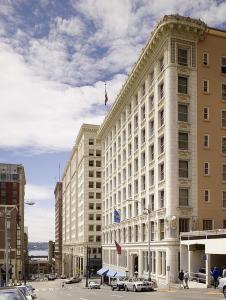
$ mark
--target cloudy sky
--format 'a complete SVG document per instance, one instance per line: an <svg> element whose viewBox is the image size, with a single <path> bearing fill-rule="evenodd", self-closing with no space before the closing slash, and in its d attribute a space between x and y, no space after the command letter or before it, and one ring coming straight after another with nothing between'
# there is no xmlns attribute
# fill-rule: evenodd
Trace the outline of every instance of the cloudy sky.
<svg viewBox="0 0 226 300"><path fill-rule="evenodd" d="M105 112L104 104L104 84L106 80L110 105L114 100L129 71L138 57L157 21L165 14L177 13L196 18L200 18L210 26L214 26L226 30L226 1L201 0L20 0L0 0L0 162L15 163L22 163L25 167L27 184L26 189L26 199L32 200L36 202L35 206L26 207L25 223L29 226L29 241L47 241L54 238L54 187L59 175L59 161L61 165L61 175L79 129L82 123L91 123L98 124L103 120Z"/></svg>

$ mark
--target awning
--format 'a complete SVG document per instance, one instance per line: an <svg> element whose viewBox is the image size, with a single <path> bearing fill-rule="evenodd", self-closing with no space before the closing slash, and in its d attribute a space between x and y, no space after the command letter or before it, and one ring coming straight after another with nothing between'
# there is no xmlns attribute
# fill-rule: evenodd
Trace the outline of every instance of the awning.
<svg viewBox="0 0 226 300"><path fill-rule="evenodd" d="M126 272L124 271L117 271L117 274L116 272L115 277L126 277Z"/></svg>
<svg viewBox="0 0 226 300"><path fill-rule="evenodd" d="M106 276L110 277L114 277L116 275L117 271L110 269L109 269L106 275Z"/></svg>
<svg viewBox="0 0 226 300"><path fill-rule="evenodd" d="M102 268L96 272L98 273L96 274L100 275L105 276L106 274L109 270L108 268L103 268L105 267Z"/></svg>

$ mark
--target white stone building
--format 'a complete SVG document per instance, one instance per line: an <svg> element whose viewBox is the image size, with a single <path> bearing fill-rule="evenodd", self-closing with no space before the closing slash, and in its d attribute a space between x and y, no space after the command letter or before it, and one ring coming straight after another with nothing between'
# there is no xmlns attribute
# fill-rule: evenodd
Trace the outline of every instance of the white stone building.
<svg viewBox="0 0 226 300"><path fill-rule="evenodd" d="M179 16L165 16L158 24L134 67L128 77L110 111L99 129L98 136L102 141L103 161L103 231L102 240L103 266L117 271L128 271L131 276L137 271L139 276L148 276L148 247L147 216L143 212L145 207L149 207L152 211L151 218L150 242L151 246L150 265L151 277L156 279L160 283L166 283L177 280L180 256L179 251L179 232L191 230L196 226L197 210L197 150L196 146L197 132L197 82L196 47L206 27L203 22ZM118 224L114 223L114 209L119 211L122 221ZM121 245L122 249L121 255L116 254L115 240ZM167 273L167 266L171 268Z"/></svg>
<svg viewBox="0 0 226 300"><path fill-rule="evenodd" d="M87 265L87 246L91 250L88 254L90 272L94 272L100 268L101 264L101 186L102 182L101 161L101 144L97 137L97 132L100 126L94 125L83 124L80 130L62 178L62 262L63 274L70 276L77 274L85 274Z"/></svg>

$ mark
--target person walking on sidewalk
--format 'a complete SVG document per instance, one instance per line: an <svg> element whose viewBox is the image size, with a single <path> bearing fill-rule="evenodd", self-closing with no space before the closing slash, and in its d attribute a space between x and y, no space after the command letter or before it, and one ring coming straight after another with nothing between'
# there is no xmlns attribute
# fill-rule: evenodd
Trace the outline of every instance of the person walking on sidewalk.
<svg viewBox="0 0 226 300"><path fill-rule="evenodd" d="M187 270L184 274L184 278L185 284L184 288L187 289L185 288L189 289L188 283L189 277L189 273Z"/></svg>
<svg viewBox="0 0 226 300"><path fill-rule="evenodd" d="M179 288L184 288L184 282L183 284L184 278L184 274L183 270L181 270L178 275L179 283Z"/></svg>
<svg viewBox="0 0 226 300"><path fill-rule="evenodd" d="M215 287L215 290L218 285L218 280L220 273L218 268L216 267L214 267L214 269L212 273L212 276L214 280L214 289Z"/></svg>

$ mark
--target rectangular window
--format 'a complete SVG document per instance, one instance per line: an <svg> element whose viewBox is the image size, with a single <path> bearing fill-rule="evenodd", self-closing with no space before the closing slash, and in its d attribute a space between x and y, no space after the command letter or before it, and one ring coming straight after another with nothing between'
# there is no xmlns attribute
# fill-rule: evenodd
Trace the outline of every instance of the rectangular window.
<svg viewBox="0 0 226 300"><path fill-rule="evenodd" d="M154 108L154 96L152 95L153 96L149 96L149 112L151 112Z"/></svg>
<svg viewBox="0 0 226 300"><path fill-rule="evenodd" d="M89 192L89 199L93 199L94 197L94 193L93 192Z"/></svg>
<svg viewBox="0 0 226 300"><path fill-rule="evenodd" d="M164 83L161 83L159 86L159 102L164 96Z"/></svg>
<svg viewBox="0 0 226 300"><path fill-rule="evenodd" d="M159 201L160 208L164 208L165 204L164 197L164 190L161 190L159 194L160 198L160 203Z"/></svg>
<svg viewBox="0 0 226 300"><path fill-rule="evenodd" d="M223 191L222 194L222 202L223 208L226 208L226 191Z"/></svg>
<svg viewBox="0 0 226 300"><path fill-rule="evenodd" d="M226 137L222 137L222 153L225 154L226 154Z"/></svg>
<svg viewBox="0 0 226 300"><path fill-rule="evenodd" d="M89 145L94 145L94 139L89 139Z"/></svg>
<svg viewBox="0 0 226 300"><path fill-rule="evenodd" d="M96 156L101 156L101 150L96 150Z"/></svg>
<svg viewBox="0 0 226 300"><path fill-rule="evenodd" d="M89 166L94 166L94 161L93 160L89 160Z"/></svg>
<svg viewBox="0 0 226 300"><path fill-rule="evenodd" d="M222 127L225 128L226 128L226 111L222 111Z"/></svg>
<svg viewBox="0 0 226 300"><path fill-rule="evenodd" d="M94 177L94 171L89 171L89 177Z"/></svg>
<svg viewBox="0 0 226 300"><path fill-rule="evenodd" d="M164 163L161 163L159 166L159 181L163 181L164 179Z"/></svg>
<svg viewBox="0 0 226 300"><path fill-rule="evenodd" d="M188 92L188 77L182 76L178 76L178 93L187 94Z"/></svg>
<svg viewBox="0 0 226 300"><path fill-rule="evenodd" d="M178 135L178 148L181 150L188 150L188 133L186 132L179 132Z"/></svg>
<svg viewBox="0 0 226 300"><path fill-rule="evenodd" d="M223 229L226 229L226 220L223 220Z"/></svg>
<svg viewBox="0 0 226 300"><path fill-rule="evenodd" d="M89 188L94 188L94 182L89 182Z"/></svg>
<svg viewBox="0 0 226 300"><path fill-rule="evenodd" d="M134 139L134 150L135 152L138 148L138 136L135 136Z"/></svg>
<svg viewBox="0 0 226 300"><path fill-rule="evenodd" d="M145 129L144 127L141 131L141 144L145 143Z"/></svg>
<svg viewBox="0 0 226 300"><path fill-rule="evenodd" d="M204 175L209 175L209 162L204 162Z"/></svg>
<svg viewBox="0 0 226 300"><path fill-rule="evenodd" d="M154 71L151 71L149 76L150 84L151 86L153 84L154 78Z"/></svg>
<svg viewBox="0 0 226 300"><path fill-rule="evenodd" d="M164 56L162 56L159 61L159 65L160 71L162 71L164 67Z"/></svg>
<svg viewBox="0 0 226 300"><path fill-rule="evenodd" d="M222 100L226 100L226 84L223 83L222 86Z"/></svg>
<svg viewBox="0 0 226 300"><path fill-rule="evenodd" d="M154 169L151 169L149 172L149 178L150 186L153 186L154 184Z"/></svg>
<svg viewBox="0 0 226 300"><path fill-rule="evenodd" d="M226 164L223 164L223 169L222 180L225 181L226 181Z"/></svg>
<svg viewBox="0 0 226 300"><path fill-rule="evenodd" d="M209 80L203 80L203 92L205 93L209 93Z"/></svg>
<svg viewBox="0 0 226 300"><path fill-rule="evenodd" d="M221 60L221 73L226 74L226 57L222 57Z"/></svg>
<svg viewBox="0 0 226 300"><path fill-rule="evenodd" d="M209 202L210 200L210 194L209 190L204 190L204 200L205 202Z"/></svg>
<svg viewBox="0 0 226 300"><path fill-rule="evenodd" d="M203 230L212 230L213 228L213 220L204 219L203 222Z"/></svg>
<svg viewBox="0 0 226 300"><path fill-rule="evenodd" d="M204 107L203 110L203 119L205 120L209 120L209 108L208 107Z"/></svg>
<svg viewBox="0 0 226 300"><path fill-rule="evenodd" d="M162 109L159 113L159 127L163 126L164 124L164 109Z"/></svg>
<svg viewBox="0 0 226 300"><path fill-rule="evenodd" d="M143 168L145 166L146 162L145 151L141 153L141 168Z"/></svg>
<svg viewBox="0 0 226 300"><path fill-rule="evenodd" d="M159 152L161 155L164 151L164 136L163 136L159 138Z"/></svg>
<svg viewBox="0 0 226 300"><path fill-rule="evenodd" d="M188 232L190 231L189 226L189 219L187 218L179 218L179 233L184 232Z"/></svg>
<svg viewBox="0 0 226 300"><path fill-rule="evenodd" d="M179 191L179 206L189 206L189 189L187 188L180 188Z"/></svg>
<svg viewBox="0 0 226 300"><path fill-rule="evenodd" d="M186 104L178 104L178 121L184 122L188 122L188 105Z"/></svg>
<svg viewBox="0 0 226 300"><path fill-rule="evenodd" d="M141 108L141 123L144 119L145 121L145 106L144 104Z"/></svg>
<svg viewBox="0 0 226 300"><path fill-rule="evenodd" d="M154 159L154 144L153 144L149 146L149 157L150 161L153 161Z"/></svg>
<svg viewBox="0 0 226 300"><path fill-rule="evenodd" d="M164 238L164 219L160 219L160 240L163 240Z"/></svg>
<svg viewBox="0 0 226 300"><path fill-rule="evenodd" d="M138 115L135 115L134 118L134 131L137 127L138 129Z"/></svg>
<svg viewBox="0 0 226 300"><path fill-rule="evenodd" d="M96 161L96 167L101 167L101 161Z"/></svg>
<svg viewBox="0 0 226 300"><path fill-rule="evenodd" d="M142 86L142 96L144 96L146 92L146 88L145 81Z"/></svg>
<svg viewBox="0 0 226 300"><path fill-rule="evenodd" d="M149 135L151 138L154 134L154 120L150 120L149 123Z"/></svg>
<svg viewBox="0 0 226 300"><path fill-rule="evenodd" d="M204 146L205 148L209 148L209 135L204 135Z"/></svg>
<svg viewBox="0 0 226 300"><path fill-rule="evenodd" d="M188 161L186 160L179 160L179 178L188 178Z"/></svg>
<svg viewBox="0 0 226 300"><path fill-rule="evenodd" d="M178 48L178 64L186 66L188 65L188 49L186 48Z"/></svg>
<svg viewBox="0 0 226 300"><path fill-rule="evenodd" d="M209 54L207 53L203 53L203 64L205 65L209 65Z"/></svg>

